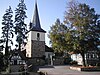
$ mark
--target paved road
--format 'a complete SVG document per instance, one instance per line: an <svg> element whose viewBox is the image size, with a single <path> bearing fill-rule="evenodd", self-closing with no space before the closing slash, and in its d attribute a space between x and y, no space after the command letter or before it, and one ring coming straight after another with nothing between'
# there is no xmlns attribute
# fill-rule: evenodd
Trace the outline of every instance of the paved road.
<svg viewBox="0 0 100 75"><path fill-rule="evenodd" d="M83 72L72 70L69 69L69 66L55 66L53 67L48 67L44 68L46 67L43 68L43 67L39 69L39 71L46 72L47 72L47 75L100 75L100 72Z"/></svg>

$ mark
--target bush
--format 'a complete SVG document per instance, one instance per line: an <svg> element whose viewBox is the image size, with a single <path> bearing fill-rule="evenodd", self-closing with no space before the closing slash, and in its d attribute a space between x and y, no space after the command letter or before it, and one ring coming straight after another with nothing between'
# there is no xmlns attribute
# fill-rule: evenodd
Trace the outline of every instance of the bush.
<svg viewBox="0 0 100 75"><path fill-rule="evenodd" d="M77 65L79 63L76 61L71 61L70 64L73 65Z"/></svg>
<svg viewBox="0 0 100 75"><path fill-rule="evenodd" d="M64 64L70 64L71 60L71 58L64 58Z"/></svg>
<svg viewBox="0 0 100 75"><path fill-rule="evenodd" d="M25 71L24 70L24 66L20 66L19 72Z"/></svg>
<svg viewBox="0 0 100 75"><path fill-rule="evenodd" d="M45 73L41 72L39 72L38 71L39 75L45 75Z"/></svg>
<svg viewBox="0 0 100 75"><path fill-rule="evenodd" d="M96 65L100 67L100 63L99 63Z"/></svg>
<svg viewBox="0 0 100 75"><path fill-rule="evenodd" d="M29 73L28 72L24 72L20 75L29 75Z"/></svg>

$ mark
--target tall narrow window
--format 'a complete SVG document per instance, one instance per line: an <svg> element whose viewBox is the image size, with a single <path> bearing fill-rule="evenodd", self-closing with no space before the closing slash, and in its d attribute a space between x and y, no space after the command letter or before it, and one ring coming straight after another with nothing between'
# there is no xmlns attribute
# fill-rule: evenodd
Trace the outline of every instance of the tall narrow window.
<svg viewBox="0 0 100 75"><path fill-rule="evenodd" d="M37 38L38 42L40 39L40 35L41 34L37 33Z"/></svg>

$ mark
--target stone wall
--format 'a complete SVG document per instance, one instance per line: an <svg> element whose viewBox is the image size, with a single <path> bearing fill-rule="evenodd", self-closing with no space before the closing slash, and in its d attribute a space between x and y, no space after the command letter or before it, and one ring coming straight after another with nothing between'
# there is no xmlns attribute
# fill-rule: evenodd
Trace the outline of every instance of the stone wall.
<svg viewBox="0 0 100 75"><path fill-rule="evenodd" d="M58 58L54 60L53 59L53 64L56 65L64 65L64 59L62 58Z"/></svg>
<svg viewBox="0 0 100 75"><path fill-rule="evenodd" d="M10 67L10 71L13 72L19 72L23 67L24 69L24 65L11 65Z"/></svg>
<svg viewBox="0 0 100 75"><path fill-rule="evenodd" d="M38 73L30 72L29 75L40 75Z"/></svg>
<svg viewBox="0 0 100 75"><path fill-rule="evenodd" d="M32 58L37 57L43 57L45 54L45 42L44 41L40 41L32 40L32 45L31 43L32 47Z"/></svg>
<svg viewBox="0 0 100 75"><path fill-rule="evenodd" d="M35 66L45 65L45 60L44 60L40 58L31 58L33 59L28 59L30 65L31 64Z"/></svg>

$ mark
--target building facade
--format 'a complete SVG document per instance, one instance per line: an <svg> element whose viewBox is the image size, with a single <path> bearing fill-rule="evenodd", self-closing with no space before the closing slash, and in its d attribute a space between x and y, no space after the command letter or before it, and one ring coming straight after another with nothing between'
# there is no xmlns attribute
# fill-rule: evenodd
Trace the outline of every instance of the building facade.
<svg viewBox="0 0 100 75"><path fill-rule="evenodd" d="M31 64L33 62L37 64L38 65L40 65L43 60L42 59L44 58L45 54L45 35L46 31L41 28L41 24L40 23L38 11L37 2L35 2L35 8L32 22L30 22L30 29L28 33L28 41L26 47L26 57L30 58L30 61L32 61Z"/></svg>

